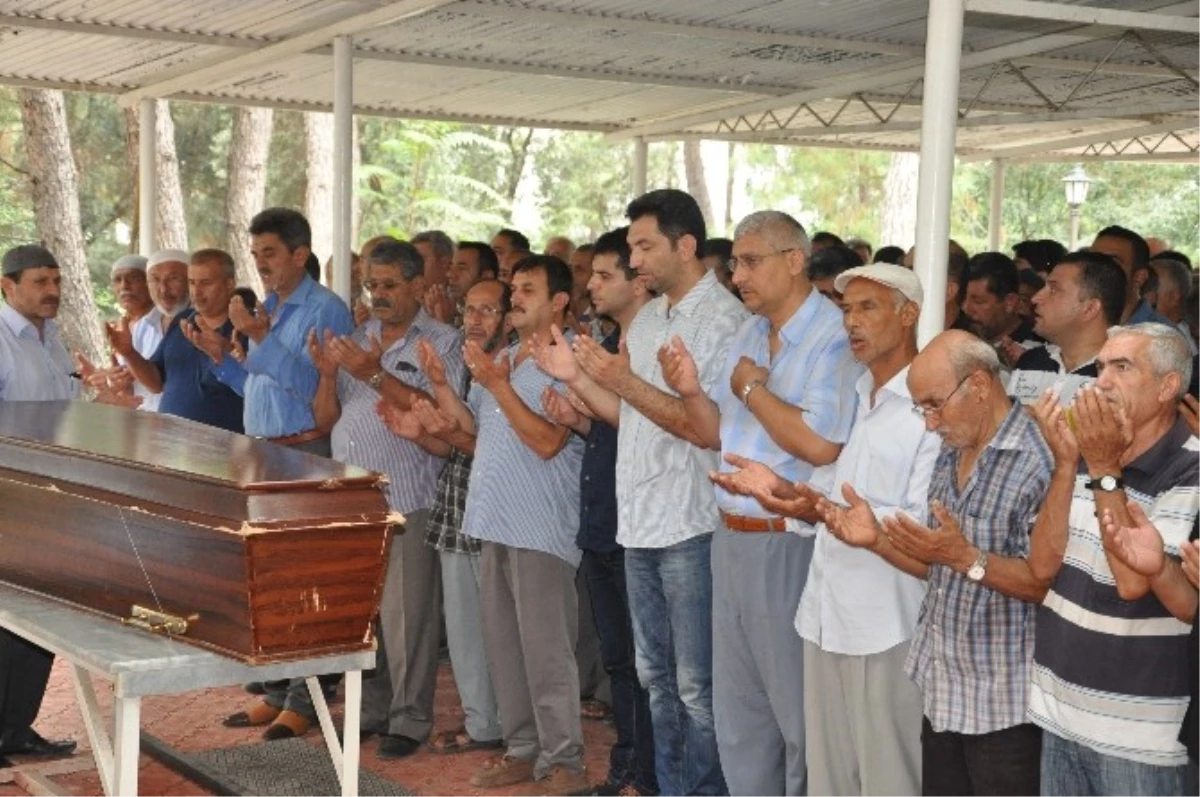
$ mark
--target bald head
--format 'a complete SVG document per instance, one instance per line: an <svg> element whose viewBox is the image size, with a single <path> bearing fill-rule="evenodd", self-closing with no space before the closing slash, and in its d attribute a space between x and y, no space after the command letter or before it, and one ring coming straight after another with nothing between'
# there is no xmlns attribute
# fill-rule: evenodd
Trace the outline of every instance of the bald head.
<svg viewBox="0 0 1200 797"><path fill-rule="evenodd" d="M985 441L997 424L994 420L1007 412L1008 403L999 374L1000 365L996 352L990 345L971 334L961 330L948 330L935 337L912 361L907 380L913 402L924 411L927 427L941 436L946 444L954 448L972 447Z"/></svg>

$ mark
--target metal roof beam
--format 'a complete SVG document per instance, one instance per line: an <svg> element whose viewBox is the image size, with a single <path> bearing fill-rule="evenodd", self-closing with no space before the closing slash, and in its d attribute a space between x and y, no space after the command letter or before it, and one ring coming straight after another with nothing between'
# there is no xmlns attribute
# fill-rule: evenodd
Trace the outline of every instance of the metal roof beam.
<svg viewBox="0 0 1200 797"><path fill-rule="evenodd" d="M1042 0L966 0L966 12L1052 21L1083 25L1098 25L1122 29L1148 30L1195 35L1200 35L1200 19L1194 16L1184 16L1121 10L1087 5L1070 5Z"/></svg>
<svg viewBox="0 0 1200 797"><path fill-rule="evenodd" d="M1015 163L1024 163L1064 162L1068 163L1083 162L1110 162L1115 161L1173 163L1182 163L1195 164L1200 163L1200 154L1193 152L1170 152L1149 154L1143 153L1124 155L1084 155L1072 153L1056 153L1035 155L1019 158ZM979 159L988 159L993 156L987 155Z"/></svg>
<svg viewBox="0 0 1200 797"><path fill-rule="evenodd" d="M1058 139L1043 141L1021 146L990 150L985 154L968 153L963 155L961 161L966 162L996 158L1007 159L1098 143L1121 141L1169 132L1195 128L1195 120L1174 119L1160 123L1107 131L1099 131Z"/></svg>
<svg viewBox="0 0 1200 797"><path fill-rule="evenodd" d="M349 35L424 14L448 3L453 0L398 0L364 13L354 15L233 58L227 58L184 74L144 86L121 95L120 102L128 108L144 97L162 97L208 85L232 76L329 43L337 36Z"/></svg>
<svg viewBox="0 0 1200 797"><path fill-rule="evenodd" d="M741 115L752 114L803 103L891 86L922 78L924 73L924 58L895 63L891 65L813 81L805 89L774 99L729 104L716 109L678 114L661 120L630 126L610 136L612 140L682 131L689 127ZM1094 40L1097 36L1090 34L1091 28L1083 27L1068 33L1048 34L1015 41L985 50L962 55L960 63L963 71L1005 60L1029 56ZM1168 12L1193 8L1194 2L1183 2L1159 10Z"/></svg>

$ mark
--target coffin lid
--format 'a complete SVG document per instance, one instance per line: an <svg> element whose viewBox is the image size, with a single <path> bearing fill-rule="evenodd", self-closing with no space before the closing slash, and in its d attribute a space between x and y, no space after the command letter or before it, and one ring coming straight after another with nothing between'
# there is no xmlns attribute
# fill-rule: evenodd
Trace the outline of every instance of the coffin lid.
<svg viewBox="0 0 1200 797"><path fill-rule="evenodd" d="M355 517L376 521L387 509L382 490L386 480L378 473L173 416L79 401L0 402L0 469L46 478L61 489L67 483L130 498L139 504L148 503L244 523L265 524L300 519L333 521Z"/></svg>

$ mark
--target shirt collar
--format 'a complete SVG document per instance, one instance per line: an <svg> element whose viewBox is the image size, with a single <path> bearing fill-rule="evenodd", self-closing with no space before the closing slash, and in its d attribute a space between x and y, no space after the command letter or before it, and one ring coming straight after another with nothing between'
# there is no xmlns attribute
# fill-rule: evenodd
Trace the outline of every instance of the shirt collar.
<svg viewBox="0 0 1200 797"><path fill-rule="evenodd" d="M1187 441L1192 435L1191 431L1182 418L1178 417L1171 428L1148 449L1122 470L1135 470L1152 475L1161 471L1167 462Z"/></svg>
<svg viewBox="0 0 1200 797"><path fill-rule="evenodd" d="M413 334L421 334L426 324L433 319L426 313L423 308L419 308L401 341L406 340ZM382 340L382 323L379 319L372 317L364 323L364 334L369 338L373 337L378 340Z"/></svg>
<svg viewBox="0 0 1200 797"><path fill-rule="evenodd" d="M301 305L306 301L317 283L306 272L298 286L282 303L292 305ZM277 292L273 295L277 296L276 307L279 305Z"/></svg>
<svg viewBox="0 0 1200 797"><path fill-rule="evenodd" d="M907 375L910 367L907 365L887 381L884 385L879 388L878 394L889 394L898 398L905 399L911 403L911 394L907 385ZM868 407L872 406L870 399L871 393L874 388L874 378L869 369L864 371L856 381L855 386L860 405ZM882 401L874 403L876 407Z"/></svg>
<svg viewBox="0 0 1200 797"><path fill-rule="evenodd" d="M0 317L17 337L39 338L37 330L31 321L25 317L9 304L4 303L0 310ZM45 322L45 332L47 337L54 328L52 319Z"/></svg>
<svg viewBox="0 0 1200 797"><path fill-rule="evenodd" d="M1048 355L1059 367L1061 373L1068 373L1067 368L1061 354L1061 347L1051 343L1046 343L1044 346ZM1068 372L1071 373L1076 373L1090 365L1094 365L1095 361L1095 355L1084 362L1077 365L1074 371Z"/></svg>
<svg viewBox="0 0 1200 797"><path fill-rule="evenodd" d="M671 307L665 297L659 309L659 314L664 317L677 313L681 313L690 318L701 303L703 299L714 286L719 287L720 283L716 279L714 272L706 270L704 275L675 306Z"/></svg>
<svg viewBox="0 0 1200 797"><path fill-rule="evenodd" d="M987 447L1003 450L1024 450L1029 446L1026 437L1025 423L1034 423L1029 417L1020 401L1012 398L1012 406L999 428Z"/></svg>
<svg viewBox="0 0 1200 797"><path fill-rule="evenodd" d="M822 301L829 300L813 288L807 297L780 329L780 337L789 345L795 345L801 343L814 317L819 310ZM764 316L756 315L754 321L756 330L761 336L766 336L770 330L770 321Z"/></svg>

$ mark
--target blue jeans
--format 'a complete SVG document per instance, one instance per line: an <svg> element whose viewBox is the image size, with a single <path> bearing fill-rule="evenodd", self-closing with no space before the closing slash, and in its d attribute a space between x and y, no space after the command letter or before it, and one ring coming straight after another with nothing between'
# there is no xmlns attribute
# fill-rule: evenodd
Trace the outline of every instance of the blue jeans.
<svg viewBox="0 0 1200 797"><path fill-rule="evenodd" d="M1081 744L1063 738L1046 730L1043 735L1041 773L1041 794L1049 796L1066 795L1184 795L1186 765L1162 766L1131 761L1100 753Z"/></svg>
<svg viewBox="0 0 1200 797"><path fill-rule="evenodd" d="M636 648L637 673L644 688L648 689L655 744L655 766L660 792L665 795L719 795L727 792L717 749L712 700L712 626L711 535L701 535L664 549L625 549L626 576Z"/></svg>
<svg viewBox="0 0 1200 797"><path fill-rule="evenodd" d="M658 793L655 771L655 752L648 694L638 680L635 661L635 648L626 583L624 549L619 548L611 552L601 553L584 549L580 566L590 591L592 612L599 640L602 663L610 681L612 713L617 739L610 752L609 784L621 787L633 784L642 795Z"/></svg>

